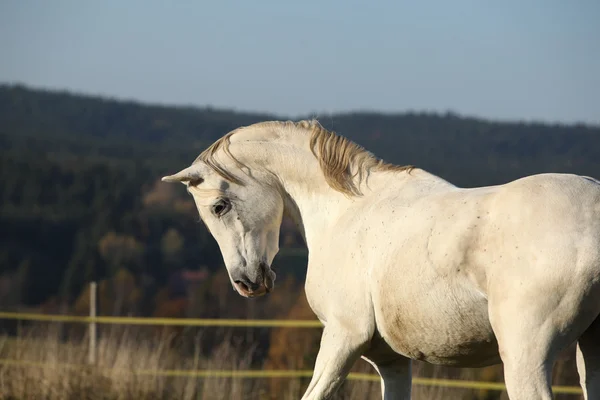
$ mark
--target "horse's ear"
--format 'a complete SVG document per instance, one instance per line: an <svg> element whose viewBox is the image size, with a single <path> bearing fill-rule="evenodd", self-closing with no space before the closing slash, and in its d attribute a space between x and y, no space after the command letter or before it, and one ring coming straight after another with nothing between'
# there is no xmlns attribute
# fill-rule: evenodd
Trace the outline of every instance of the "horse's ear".
<svg viewBox="0 0 600 400"><path fill-rule="evenodd" d="M200 170L199 165L193 165L188 167L173 175L163 177L161 180L164 182L180 182L185 184L187 182L194 182L197 184L203 181Z"/></svg>

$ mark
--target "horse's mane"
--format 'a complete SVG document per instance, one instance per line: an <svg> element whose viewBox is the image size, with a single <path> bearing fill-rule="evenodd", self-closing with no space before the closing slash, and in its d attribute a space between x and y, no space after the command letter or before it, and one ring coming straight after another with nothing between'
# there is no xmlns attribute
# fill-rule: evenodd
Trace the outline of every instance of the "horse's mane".
<svg viewBox="0 0 600 400"><path fill-rule="evenodd" d="M194 162L204 162L223 178L236 183L242 183L239 179L224 168L216 161L214 156L217 151L221 149L241 167L245 166L231 154L229 147L232 136L241 130L249 128L257 129L264 128L293 130L300 133L310 133L310 149L318 161L328 184L334 189L347 195L360 196L361 192L359 188L360 183L370 171L412 171L413 166L400 166L384 162L362 147L348 139L324 128L315 120L296 122L267 121L236 129L226 134L215 142L198 156Z"/></svg>

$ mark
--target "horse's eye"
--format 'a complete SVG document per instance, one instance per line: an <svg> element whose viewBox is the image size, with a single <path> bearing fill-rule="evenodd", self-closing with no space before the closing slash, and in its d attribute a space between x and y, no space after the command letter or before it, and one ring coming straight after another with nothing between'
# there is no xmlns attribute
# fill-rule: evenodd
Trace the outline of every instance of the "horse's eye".
<svg viewBox="0 0 600 400"><path fill-rule="evenodd" d="M213 213L217 216L219 217L223 215L228 212L231 208L231 203L226 199L219 199L212 207Z"/></svg>

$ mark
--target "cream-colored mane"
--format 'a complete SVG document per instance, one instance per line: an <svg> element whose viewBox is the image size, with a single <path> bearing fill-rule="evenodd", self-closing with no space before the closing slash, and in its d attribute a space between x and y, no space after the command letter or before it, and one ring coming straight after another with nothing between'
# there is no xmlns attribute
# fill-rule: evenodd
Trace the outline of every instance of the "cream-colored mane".
<svg viewBox="0 0 600 400"><path fill-rule="evenodd" d="M317 159L328 183L332 188L347 195L360 196L359 184L370 171L410 171L413 166L399 166L391 164L385 162L355 143L346 138L325 129L316 120L306 121L296 122L288 121L284 122L276 121L262 122L246 127L236 129L228 133L214 143L198 156L194 163L201 161L205 163L225 179L239 184L243 183L217 162L214 156L216 152L221 149L241 167L245 166L231 154L229 148L231 136L242 130L250 128L259 129L263 128L294 130L298 135L305 134L310 134L310 147L312 152Z"/></svg>

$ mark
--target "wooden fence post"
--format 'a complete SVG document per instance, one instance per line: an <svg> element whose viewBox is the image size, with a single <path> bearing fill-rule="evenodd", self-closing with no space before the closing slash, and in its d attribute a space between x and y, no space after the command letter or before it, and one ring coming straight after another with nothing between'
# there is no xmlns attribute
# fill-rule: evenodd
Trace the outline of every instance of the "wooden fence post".
<svg viewBox="0 0 600 400"><path fill-rule="evenodd" d="M93 366L96 362L96 350L97 329L95 320L92 320L89 324L89 340L88 359L88 363ZM90 305L89 314L90 318L95 318L97 314L97 282L90 282Z"/></svg>

